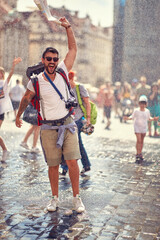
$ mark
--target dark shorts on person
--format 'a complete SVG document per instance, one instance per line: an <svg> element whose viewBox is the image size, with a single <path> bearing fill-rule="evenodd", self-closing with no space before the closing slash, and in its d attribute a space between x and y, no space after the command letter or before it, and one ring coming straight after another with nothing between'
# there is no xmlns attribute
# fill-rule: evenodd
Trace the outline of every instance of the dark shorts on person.
<svg viewBox="0 0 160 240"><path fill-rule="evenodd" d="M104 109L105 115L108 119L109 118L111 117L111 106L104 106Z"/></svg>
<svg viewBox="0 0 160 240"><path fill-rule="evenodd" d="M12 101L12 105L14 110L17 110L19 107L20 101Z"/></svg>
<svg viewBox="0 0 160 240"><path fill-rule="evenodd" d="M2 120L3 122L5 114L3 113L4 114L0 114L0 120Z"/></svg>

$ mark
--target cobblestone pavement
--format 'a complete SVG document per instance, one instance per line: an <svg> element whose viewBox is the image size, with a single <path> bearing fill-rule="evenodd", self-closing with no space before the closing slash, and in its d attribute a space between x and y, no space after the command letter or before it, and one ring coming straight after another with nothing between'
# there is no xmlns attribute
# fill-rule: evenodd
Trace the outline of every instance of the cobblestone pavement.
<svg viewBox="0 0 160 240"><path fill-rule="evenodd" d="M71 208L72 193L68 175L64 178L60 178L60 207L57 212L49 213L44 209L49 200L51 194L46 165L42 153L37 155L29 152L25 152L19 145L28 127L26 123L21 129L15 128L11 117L5 121L2 127L1 133L10 149L10 155L6 161L0 163L0 239L11 240L62 239L114 240L123 240L127 239L136 240L156 240L160 239L160 170L159 157L160 147L159 138L145 138L144 155L146 163L142 165L135 165L135 140L132 123L124 124L120 124L118 119L112 119L111 130L104 130L105 125L101 123L101 118L99 114L95 132L92 136L83 136L85 145L92 165L92 170L85 175L80 177L80 193L86 208L86 212L82 214L73 214L70 216L64 216L65 209Z"/></svg>

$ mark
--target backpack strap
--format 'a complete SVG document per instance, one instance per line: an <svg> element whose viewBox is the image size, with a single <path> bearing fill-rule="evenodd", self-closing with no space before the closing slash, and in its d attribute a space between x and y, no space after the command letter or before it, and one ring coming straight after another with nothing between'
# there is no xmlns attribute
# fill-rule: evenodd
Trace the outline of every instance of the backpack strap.
<svg viewBox="0 0 160 240"><path fill-rule="evenodd" d="M63 77L69 89L70 88L71 88L70 84L68 80L68 78L66 74L62 68L57 68L56 71L58 73Z"/></svg>
<svg viewBox="0 0 160 240"><path fill-rule="evenodd" d="M86 114L86 110L83 104L82 99L80 94L79 85L80 84L76 84L76 90L78 101L79 104L81 109L84 114L85 116Z"/></svg>
<svg viewBox="0 0 160 240"><path fill-rule="evenodd" d="M74 97L74 93L69 82L68 78L66 74L62 68L57 68L56 71L58 73L62 76L65 81L67 85L71 96Z"/></svg>

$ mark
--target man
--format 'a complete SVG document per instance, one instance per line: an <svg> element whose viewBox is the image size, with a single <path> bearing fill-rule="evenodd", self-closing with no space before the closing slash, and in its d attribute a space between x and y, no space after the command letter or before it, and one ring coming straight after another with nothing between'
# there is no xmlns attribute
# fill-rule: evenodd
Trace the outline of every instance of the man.
<svg viewBox="0 0 160 240"><path fill-rule="evenodd" d="M109 129L111 122L111 112L113 103L114 95L113 88L112 90L111 84L110 82L106 82L106 87L104 91L104 112L107 119L107 124L105 128L105 129L109 130L110 128Z"/></svg>
<svg viewBox="0 0 160 240"><path fill-rule="evenodd" d="M145 76L141 76L140 81L140 85L137 86L136 94L136 98L137 102L139 98L141 95L144 95L148 98L150 91L150 87L151 86L147 85L147 80Z"/></svg>
<svg viewBox="0 0 160 240"><path fill-rule="evenodd" d="M73 120L71 116L67 117L70 111L66 108L66 101L67 101L69 92L66 83L61 75L55 71L57 66L63 69L67 76L69 71L70 71L73 65L76 55L77 51L77 47L76 42L72 28L69 22L64 17L60 19L61 23L61 26L65 28L66 30L68 41L68 51L64 60L58 65L59 55L57 50L53 48L47 48L44 52L42 56L42 62L44 65L45 71L38 75L38 80L40 91L40 98L41 106L40 110L42 117L45 121L42 121L41 132L40 134L42 146L46 162L47 161L49 178L52 192L52 199L47 207L48 211L55 211L58 206L58 190L59 168L59 164L61 163L62 153L69 169L69 174L72 186L73 194L73 209L78 212L82 212L86 209L83 204L79 195L79 169L77 161L80 157L77 133L70 132L74 131L76 125ZM30 80L27 86L27 90L20 104L19 110L17 114L16 121L16 126L21 128L22 122L19 118L31 100L35 95L35 93L32 82ZM50 80L56 86L63 96L65 101L62 100L58 94L49 81ZM58 140L62 140L61 138L63 134L61 134L62 131L65 135L60 148L58 148ZM56 126L55 122L59 122ZM65 120L62 124L62 119ZM42 123L46 121L47 123L46 124Z"/></svg>
<svg viewBox="0 0 160 240"><path fill-rule="evenodd" d="M16 118L17 111L19 107L20 102L25 92L25 89L23 85L21 85L19 80L17 78L16 83L16 85L12 88L11 88L10 92L10 96L12 103L14 111L15 117Z"/></svg>
<svg viewBox="0 0 160 240"><path fill-rule="evenodd" d="M121 82L117 82L119 81L115 82L114 97L114 105L115 113L115 117L120 117L121 103Z"/></svg>
<svg viewBox="0 0 160 240"><path fill-rule="evenodd" d="M90 171L90 166L91 166L87 153L83 144L81 134L81 130L83 126L83 121L84 115L82 110L79 104L78 103L78 107L75 110L74 120L76 123L78 128L78 132L79 144L81 156L81 161L83 168L81 172L81 174L83 174L88 171ZM87 114L86 124L88 125L90 124L91 106L89 100L89 94L87 90L84 86L80 84L79 87L80 95L83 102L84 107L86 108ZM75 80L76 78L76 74L74 71L70 71L68 75L70 84L72 89L73 89L77 102L78 102L78 98L76 90L76 84L77 84ZM68 168L66 165L67 164L62 164L62 166L63 170L62 175L66 175Z"/></svg>

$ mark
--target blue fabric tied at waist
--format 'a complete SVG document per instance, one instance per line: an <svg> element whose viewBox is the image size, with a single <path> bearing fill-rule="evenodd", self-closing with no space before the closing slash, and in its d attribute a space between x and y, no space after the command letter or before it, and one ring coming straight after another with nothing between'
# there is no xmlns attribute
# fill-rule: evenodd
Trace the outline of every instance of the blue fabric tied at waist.
<svg viewBox="0 0 160 240"><path fill-rule="evenodd" d="M64 134L66 129L67 129L73 134L75 134L77 125L75 124L77 123L73 122L72 123L64 125L56 126L51 126L46 124L42 124L41 126L41 130L48 130L52 129L53 130L57 130L58 128L58 135L57 142L56 144L57 148L61 148L63 146L64 138Z"/></svg>

